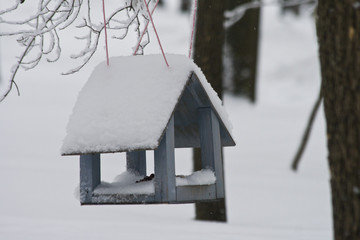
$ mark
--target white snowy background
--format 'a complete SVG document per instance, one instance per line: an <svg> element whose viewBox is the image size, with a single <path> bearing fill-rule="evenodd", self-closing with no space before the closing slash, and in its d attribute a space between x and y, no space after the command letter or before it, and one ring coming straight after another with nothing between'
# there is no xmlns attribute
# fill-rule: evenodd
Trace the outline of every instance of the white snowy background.
<svg viewBox="0 0 360 240"><path fill-rule="evenodd" d="M320 78L315 27L311 11L304 11L299 19L289 15L282 17L277 6L267 6L261 12L261 30L258 85L257 90L258 99L255 106L246 101L227 94L224 101L234 128L233 133L237 142L237 147L225 149L225 166L228 224L194 221L194 205L183 205L129 206L91 206L81 207L74 193L79 181L79 163L77 157L60 157L60 149L65 133L65 127L78 93L89 76L94 66L105 59L102 41L99 51L87 66L79 73L69 76L59 75L74 65L66 56L83 46L72 37L73 32L69 31L63 34L64 56L60 62L53 64L42 62L35 70L19 72L17 79L22 95L17 98L15 90L0 105L0 239L37 239L84 239L88 240L103 239L225 239L268 240L272 239L313 240L332 239L331 206L324 117L322 109L317 117L308 147L301 163L299 172L293 173L290 169L291 160L295 152L320 85ZM177 0L168 0L165 9L157 9L154 18L166 52L182 54L187 54L190 31L190 15L178 13ZM0 38L0 68L2 85L9 78L10 70L21 50L13 38ZM103 180L111 181L125 169L124 155L108 153L102 163ZM176 173L188 175L191 171L191 153L187 151L176 151ZM110 56L131 54L129 42L110 42ZM160 53L158 46L154 38L145 53ZM152 167L150 158L148 174ZM111 7L115 3L108 3L107 7Z"/></svg>

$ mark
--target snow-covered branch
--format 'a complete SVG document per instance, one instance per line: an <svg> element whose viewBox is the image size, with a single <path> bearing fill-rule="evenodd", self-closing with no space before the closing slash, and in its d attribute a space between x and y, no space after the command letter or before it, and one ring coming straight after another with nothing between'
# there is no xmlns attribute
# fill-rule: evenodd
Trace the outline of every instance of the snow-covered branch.
<svg viewBox="0 0 360 240"><path fill-rule="evenodd" d="M34 15L17 20L8 20L8 16L20 9L24 0L16 0L12 6L4 10L0 10L0 24L15 27L9 27L9 31L0 32L0 37L13 36L17 36L17 42L24 48L12 70L8 86L4 93L0 95L0 102L7 96L15 84L19 95L19 90L15 82L15 77L20 67L26 70L36 67L45 55L48 62L55 62L61 57L61 41L58 32L69 27L76 22L78 28L83 30L87 33L80 37L75 37L76 39L85 41L84 48L79 52L70 56L74 59L82 59L82 63L63 74L69 74L77 72L88 63L98 48L99 40L102 33L106 25L109 30L114 32L113 39L124 39L128 34L130 27L134 26L137 36L140 37L140 25L142 24L141 17L145 25L148 20L148 16L144 6L143 0L126 0L119 3L120 7L111 11L104 22L94 20L96 15L92 8L98 12L98 8L94 5L97 3L89 0L38 0L38 4ZM141 47L141 54L143 49L150 40L148 39ZM147 0L150 4L152 0Z"/></svg>
<svg viewBox="0 0 360 240"><path fill-rule="evenodd" d="M315 3L318 1L316 0L278 0L266 1L256 0L258 1L253 1L243 4L242 4L231 10L225 12L225 17L224 28L228 28L232 26L236 23L243 17L247 10L266 6L275 5L279 5L285 7L295 6L310 3Z"/></svg>

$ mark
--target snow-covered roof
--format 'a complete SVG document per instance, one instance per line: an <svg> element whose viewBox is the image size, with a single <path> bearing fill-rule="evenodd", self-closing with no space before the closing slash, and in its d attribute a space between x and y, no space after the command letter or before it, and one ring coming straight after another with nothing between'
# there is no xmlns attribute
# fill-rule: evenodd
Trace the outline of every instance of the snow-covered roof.
<svg viewBox="0 0 360 240"><path fill-rule="evenodd" d="M161 55L131 56L110 58L110 67L104 62L99 64L92 73L89 79L80 92L67 126L67 133L61 151L63 155L128 151L140 149L154 149L158 147L162 135L189 80L193 72L205 91L216 113L220 119L224 134L230 135L231 125L219 98L206 79L204 75L192 60L184 56L168 54L167 59L171 68L167 68Z"/></svg>

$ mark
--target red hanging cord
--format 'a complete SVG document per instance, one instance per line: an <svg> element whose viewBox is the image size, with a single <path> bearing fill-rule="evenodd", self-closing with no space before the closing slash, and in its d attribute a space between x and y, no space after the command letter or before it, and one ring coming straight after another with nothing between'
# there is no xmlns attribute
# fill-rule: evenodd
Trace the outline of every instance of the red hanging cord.
<svg viewBox="0 0 360 240"><path fill-rule="evenodd" d="M163 57L167 66L168 68L169 66L169 65L165 56L160 40L158 34L156 30L156 28L153 21L151 14L149 10L148 5L146 1L147 0L144 0L145 5L147 9L147 11L149 15L149 17L154 29L154 31L156 35L160 48L162 52Z"/></svg>
<svg viewBox="0 0 360 240"><path fill-rule="evenodd" d="M193 42L195 27L196 20L197 10L197 0L194 0L194 6L193 19L193 23L191 36L190 41L189 53L188 57L191 58L192 54L192 50Z"/></svg>
<svg viewBox="0 0 360 240"><path fill-rule="evenodd" d="M107 26L106 20L105 9L105 5L104 1L106 0L102 0L103 10L104 26L105 34L105 38L106 54L107 62L107 66L109 66L109 59L108 48L107 35L107 31L106 24Z"/></svg>
<svg viewBox="0 0 360 240"><path fill-rule="evenodd" d="M145 26L143 31L140 37L136 46L136 48L133 54L133 55L137 55L135 54L137 53L139 48L144 35L145 35L146 32L149 24L150 22L149 20L146 24L146 26ZM154 11L156 8L160 0L157 0L157 1L153 9L152 10L151 15L153 15Z"/></svg>

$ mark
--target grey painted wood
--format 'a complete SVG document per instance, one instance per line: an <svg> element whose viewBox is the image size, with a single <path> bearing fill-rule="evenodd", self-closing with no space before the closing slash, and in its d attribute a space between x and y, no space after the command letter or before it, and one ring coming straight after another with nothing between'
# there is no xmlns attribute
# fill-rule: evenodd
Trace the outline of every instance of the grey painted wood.
<svg viewBox="0 0 360 240"><path fill-rule="evenodd" d="M210 185L206 185L186 186L178 186L177 189L177 202L190 202L201 201L208 200L206 201L218 199L217 198L216 193L216 186L217 185L214 184Z"/></svg>
<svg viewBox="0 0 360 240"><path fill-rule="evenodd" d="M222 149L220 135L220 129L218 119L215 115L211 108L200 108L199 111L200 142L201 146L201 153L202 169L211 168L215 172L216 180L216 189L218 198L224 198L224 185L223 174L222 153Z"/></svg>
<svg viewBox="0 0 360 240"><path fill-rule="evenodd" d="M91 200L93 191L98 184L100 184L101 179L100 172L100 154L91 154L87 155L80 155L80 202L83 203L91 203Z"/></svg>
<svg viewBox="0 0 360 240"><path fill-rule="evenodd" d="M117 193L111 194L102 194L94 193L92 198L92 202L91 205L96 204L102 204L100 205L107 204L151 204L160 203L155 201L155 195L153 194L115 194Z"/></svg>
<svg viewBox="0 0 360 240"><path fill-rule="evenodd" d="M197 108L199 107L195 102L187 87L186 87L182 95L176 108L174 113L175 133L175 148L184 147L199 147L200 145L198 126L197 115Z"/></svg>
<svg viewBox="0 0 360 240"><path fill-rule="evenodd" d="M127 171L135 172L136 173L143 176L146 176L146 151L142 150L144 151L140 151L128 152L126 153L127 165Z"/></svg>
<svg viewBox="0 0 360 240"><path fill-rule="evenodd" d="M156 200L154 194L146 195L148 194L115 194L117 193L109 194L103 194L93 193L93 195L90 203L83 203L83 205L104 205L117 204L121 205L140 204L155 204L172 203L176 204L185 203L192 203L196 202L217 200L216 191L216 184L209 185L205 185L181 186L176 187L176 201L160 200Z"/></svg>
<svg viewBox="0 0 360 240"><path fill-rule="evenodd" d="M161 141L159 146L154 152L154 159L155 181L155 200L159 202L170 202L176 200L176 193L175 170L175 163L174 148L175 144L174 135L174 117L172 116L170 121L169 121L167 129L164 134Z"/></svg>
<svg viewBox="0 0 360 240"><path fill-rule="evenodd" d="M176 107L174 115L175 117L175 143L176 148L193 147L200 147L200 140L198 128L197 113L197 108L209 107L213 110L215 114L219 119L221 140L222 146L235 146L235 143L230 134L228 129L225 126L216 110L213 105L210 99L200 81L197 77L196 74L192 73L189 78L188 82L182 94Z"/></svg>
<svg viewBox="0 0 360 240"><path fill-rule="evenodd" d="M211 106L212 109L214 113L217 117L219 122L220 128L222 146L234 146L236 145L229 131L232 129L227 129L220 116L217 112L212 103L203 86L198 78L194 72L191 76L189 88L190 88L193 95L195 99L199 104L199 107L207 107Z"/></svg>

